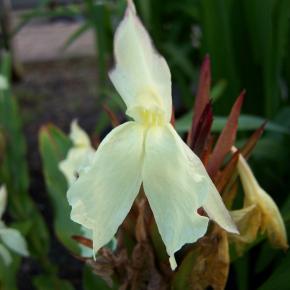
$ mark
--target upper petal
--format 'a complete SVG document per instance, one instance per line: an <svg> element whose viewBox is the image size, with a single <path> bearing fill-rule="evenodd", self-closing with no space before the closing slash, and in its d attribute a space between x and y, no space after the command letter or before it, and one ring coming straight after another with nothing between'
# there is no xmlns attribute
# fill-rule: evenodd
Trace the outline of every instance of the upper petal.
<svg viewBox="0 0 290 290"><path fill-rule="evenodd" d="M134 108L139 107L148 109L157 108L164 111L168 123L171 116L172 105L171 88L171 76L169 68L164 58L158 54L153 46L149 35L137 15L132 1L128 1L128 6L124 18L117 28L114 39L114 52L116 64L115 68L110 73L110 78L114 85L126 104L128 109L127 113L134 118Z"/></svg>
<svg viewBox="0 0 290 290"><path fill-rule="evenodd" d="M127 215L138 192L141 185L141 171L143 159L143 146L144 134L143 127L134 122L129 122L119 126L110 132L100 145L94 156L91 167L87 171L83 172L77 180L68 191L68 201L72 207L71 216L72 220L80 224L93 231L93 240L95 252L111 240L120 225Z"/></svg>
<svg viewBox="0 0 290 290"><path fill-rule="evenodd" d="M208 177L195 166L201 161L193 154L190 158L184 149L183 142L171 126L171 124L164 127L153 127L148 130L145 146L145 153L143 173L143 180L144 190L153 212L159 230L169 255L172 268L175 268L174 253L182 247L186 243L190 243L194 242L206 233L208 224L208 218L201 216L197 213L197 209L201 206L202 202L205 197L208 190Z"/></svg>

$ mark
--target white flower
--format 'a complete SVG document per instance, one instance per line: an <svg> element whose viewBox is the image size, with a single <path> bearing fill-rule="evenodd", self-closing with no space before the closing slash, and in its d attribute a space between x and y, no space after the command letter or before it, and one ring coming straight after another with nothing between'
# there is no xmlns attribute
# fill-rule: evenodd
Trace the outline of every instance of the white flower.
<svg viewBox="0 0 290 290"><path fill-rule="evenodd" d="M10 254L8 250L9 249L16 253L23 256L27 256L29 255L25 241L21 234L16 229L8 228L5 225L1 220L3 214L6 207L7 194L5 186L1 186L0 189L0 245L0 256L3 260L6 265L10 264L12 259Z"/></svg>
<svg viewBox="0 0 290 290"><path fill-rule="evenodd" d="M70 139L72 140L73 144L72 148L68 152L66 159L60 162L59 167L62 172L65 176L67 180L69 185L70 185L75 181L77 177L81 172L86 170L87 167L91 162L94 151L91 145L90 140L88 136L85 131L80 128L76 120L74 120L71 125Z"/></svg>
<svg viewBox="0 0 290 290"><path fill-rule="evenodd" d="M0 74L0 90L4 90L8 88L8 82L6 77Z"/></svg>
<svg viewBox="0 0 290 290"><path fill-rule="evenodd" d="M100 145L95 154L90 168L80 176L68 191L68 199L72 208L71 219L93 231L93 244L95 253L103 246L111 240L128 213L139 191L142 184L169 256L172 269L177 266L173 255L186 243L193 243L206 233L209 219L197 213L198 208L203 207L210 218L214 219L219 225L228 231L237 233L236 228L217 191L200 160L181 139L170 123L172 108L171 85L171 74L165 59L157 53L152 44L150 37L137 16L133 3L129 1L125 16L118 28L114 40L114 50L116 66L110 74L110 78L123 99L127 107L126 114L135 119L119 126L110 132Z"/></svg>

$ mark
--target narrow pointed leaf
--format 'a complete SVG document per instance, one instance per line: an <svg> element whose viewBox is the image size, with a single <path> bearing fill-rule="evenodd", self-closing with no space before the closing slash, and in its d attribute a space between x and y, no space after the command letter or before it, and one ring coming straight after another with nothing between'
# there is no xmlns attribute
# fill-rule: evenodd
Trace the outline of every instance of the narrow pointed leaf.
<svg viewBox="0 0 290 290"><path fill-rule="evenodd" d="M233 177L233 172L234 172L238 161L239 155L239 151L238 151L234 153L230 160L217 178L215 182L215 184L219 192L223 192L226 186Z"/></svg>
<svg viewBox="0 0 290 290"><path fill-rule="evenodd" d="M193 112L192 124L188 135L187 143L190 147L190 144L194 138L195 133L197 129L198 124L206 106L209 103L210 99L210 94L211 76L210 61L209 56L206 56L203 63L201 68L200 75L199 84L197 94L195 99L195 103L194 107Z"/></svg>
<svg viewBox="0 0 290 290"><path fill-rule="evenodd" d="M243 91L238 98L233 106L229 117L225 127L221 133L215 146L212 154L207 165L207 169L210 176L214 177L220 167L223 163L225 156L229 152L235 141L237 131L238 127L238 119L240 115L241 105L242 107L245 91Z"/></svg>
<svg viewBox="0 0 290 290"><path fill-rule="evenodd" d="M264 131L267 123L266 120L251 136L246 143L240 150L241 154L247 159L255 147L260 138Z"/></svg>
<svg viewBox="0 0 290 290"><path fill-rule="evenodd" d="M103 103L103 108L104 110L107 114L110 120L113 127L115 127L121 124L120 123L120 122L118 118L114 112L108 105L104 104Z"/></svg>
<svg viewBox="0 0 290 290"><path fill-rule="evenodd" d="M213 120L212 104L209 102L205 107L198 124L196 128L196 131L193 137L194 139L190 140L190 145L189 145L194 152L195 152L200 158L203 153L210 133L211 127Z"/></svg>

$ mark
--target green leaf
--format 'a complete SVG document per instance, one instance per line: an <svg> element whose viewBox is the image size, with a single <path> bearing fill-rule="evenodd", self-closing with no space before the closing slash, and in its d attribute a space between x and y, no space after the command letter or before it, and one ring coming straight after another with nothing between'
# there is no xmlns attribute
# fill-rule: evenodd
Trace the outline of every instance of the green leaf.
<svg viewBox="0 0 290 290"><path fill-rule="evenodd" d="M190 251L184 259L182 263L179 267L177 271L174 275L172 284L174 290L191 290L190 286L189 281L194 263L195 263L197 255L200 254L194 249Z"/></svg>
<svg viewBox="0 0 290 290"><path fill-rule="evenodd" d="M22 124L21 117L16 99L13 97L10 87L8 90L2 91L2 95L0 95L0 125L5 138L5 147L4 158L0 168L0 182L5 184L8 192L8 210L12 218L16 221L20 221L31 220L31 226L26 235L30 245L30 250L32 254L42 256L47 254L49 245L49 235L43 219L38 209L35 205L28 192L29 183L28 168L26 157L26 144L22 130ZM9 54L4 54L1 65L0 71L9 79L10 75L10 66L11 60Z"/></svg>
<svg viewBox="0 0 290 290"><path fill-rule="evenodd" d="M84 33L88 30L91 26L89 22L85 22L75 31L70 35L63 46L64 51L66 49L74 42Z"/></svg>
<svg viewBox="0 0 290 290"><path fill-rule="evenodd" d="M263 285L258 288L258 290L271 290L275 289L284 290L288 290L289 288L289 279L290 259L290 252L288 251L286 256L282 259L278 266L273 273L266 281L266 282L262 284Z"/></svg>
<svg viewBox="0 0 290 290"><path fill-rule="evenodd" d="M92 269L86 266L84 267L83 276L83 289L86 290L98 290L96 289L103 290L116 290L120 288L116 286L116 285L112 287L109 287L105 281L92 272Z"/></svg>
<svg viewBox="0 0 290 290"><path fill-rule="evenodd" d="M266 120L260 117L251 115L245 115L245 114L240 116L239 121L238 131L244 131L255 130L261 126ZM176 130L182 133L186 132L189 130L192 119L192 114L190 113L185 115L177 120L175 126L176 126ZM277 132L277 133L290 134L290 130L287 128L274 122L269 121L266 126L265 130ZM213 123L212 130L214 132L221 132L225 125L228 117L216 116Z"/></svg>
<svg viewBox="0 0 290 290"><path fill-rule="evenodd" d="M234 101L234 99L238 94L241 88L239 82L240 82L235 64L235 54L232 36L231 13L232 1L228 0L202 0L200 3L200 23L202 31L202 50L203 54L209 54L211 58L213 78L213 83L222 80L224 80L228 85L225 91L224 99L219 100L218 113L223 114L230 110L231 105Z"/></svg>
<svg viewBox="0 0 290 290"><path fill-rule="evenodd" d="M54 209L54 228L58 238L69 250L77 253L79 252L79 248L77 244L72 238L73 235L82 235L81 228L79 225L71 221L70 216L70 207L66 198L66 192L68 187L66 179L60 171L58 165L61 160L65 159L67 152L72 145L70 139L57 128L52 125L42 127L39 136L39 143L46 186Z"/></svg>
<svg viewBox="0 0 290 290"><path fill-rule="evenodd" d="M20 265L20 257L16 255L11 253L12 261L8 266L4 263L4 262L0 257L0 289L3 290L18 290L17 281L17 273L19 269Z"/></svg>
<svg viewBox="0 0 290 290"><path fill-rule="evenodd" d="M65 280L60 279L55 276L51 276L41 275L33 279L33 283L36 289L39 290L74 290L74 288L71 284L71 283Z"/></svg>

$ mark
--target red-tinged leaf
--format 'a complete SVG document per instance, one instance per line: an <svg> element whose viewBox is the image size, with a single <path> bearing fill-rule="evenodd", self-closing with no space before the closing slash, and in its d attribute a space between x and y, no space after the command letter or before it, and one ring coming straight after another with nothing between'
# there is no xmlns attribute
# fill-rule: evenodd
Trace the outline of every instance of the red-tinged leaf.
<svg viewBox="0 0 290 290"><path fill-rule="evenodd" d="M175 126L175 114L174 107L172 107L172 111L170 123L171 123L174 128Z"/></svg>
<svg viewBox="0 0 290 290"><path fill-rule="evenodd" d="M188 135L188 140L190 140L194 139L196 128L198 124L206 106L209 103L210 99L211 74L210 61L210 59L208 55L205 58L203 63L201 67L199 83L193 111L192 127L191 128Z"/></svg>
<svg viewBox="0 0 290 290"><path fill-rule="evenodd" d="M101 105L103 106L103 108L107 114L111 121L111 123L113 127L118 127L116 126L120 125L119 119L118 118L114 112L105 104Z"/></svg>
<svg viewBox="0 0 290 290"><path fill-rule="evenodd" d="M91 140L93 148L97 149L99 145L101 142L101 140L98 134L94 133Z"/></svg>
<svg viewBox="0 0 290 290"><path fill-rule="evenodd" d="M200 118L199 122L197 126L196 131L193 137L194 139L190 140L190 142L189 146L199 157L204 153L205 149L208 139L210 133L211 127L213 120L213 115L211 102L209 102L205 107L203 112Z"/></svg>
<svg viewBox="0 0 290 290"><path fill-rule="evenodd" d="M87 247L92 249L93 248L93 244L92 240L86 238L81 236L75 236L77 235L71 237L80 244Z"/></svg>
<svg viewBox="0 0 290 290"><path fill-rule="evenodd" d="M212 154L207 165L207 170L210 176L214 178L219 169L222 165L227 154L230 152L231 148L234 144L238 127L238 120L243 102L245 93L243 90L233 106L230 114L226 124L219 137Z"/></svg>
<svg viewBox="0 0 290 290"><path fill-rule="evenodd" d="M222 193L226 186L231 180L234 176L234 174L237 164L239 157L239 151L236 151L227 164L224 169L220 172L215 179L215 182L214 182L219 192Z"/></svg>
<svg viewBox="0 0 290 290"><path fill-rule="evenodd" d="M264 131L265 127L267 123L267 121L265 121L261 126L261 127L256 130L251 136L246 143L240 150L241 153L246 159L249 158L250 155Z"/></svg>
<svg viewBox="0 0 290 290"><path fill-rule="evenodd" d="M204 165L206 165L207 164L210 157L210 153L211 154L214 142L214 140L211 134L210 136L209 134L208 138L207 143L200 158Z"/></svg>

